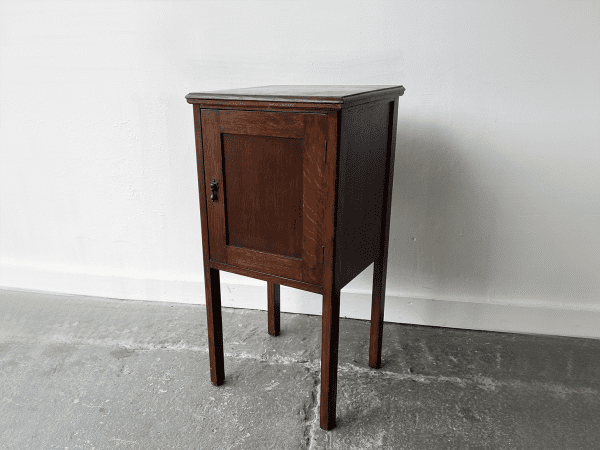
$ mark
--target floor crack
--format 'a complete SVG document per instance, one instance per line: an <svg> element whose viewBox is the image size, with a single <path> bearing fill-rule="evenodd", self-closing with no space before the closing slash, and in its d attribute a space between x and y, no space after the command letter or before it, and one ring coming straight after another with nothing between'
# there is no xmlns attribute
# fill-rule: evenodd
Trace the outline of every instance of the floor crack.
<svg viewBox="0 0 600 450"><path fill-rule="evenodd" d="M307 449L312 450L316 449L316 434L319 428L319 411L320 401L319 403L320 395L320 377L317 377L315 383L316 390L313 388L312 395L312 417L308 425L309 426L308 433L308 445Z"/></svg>

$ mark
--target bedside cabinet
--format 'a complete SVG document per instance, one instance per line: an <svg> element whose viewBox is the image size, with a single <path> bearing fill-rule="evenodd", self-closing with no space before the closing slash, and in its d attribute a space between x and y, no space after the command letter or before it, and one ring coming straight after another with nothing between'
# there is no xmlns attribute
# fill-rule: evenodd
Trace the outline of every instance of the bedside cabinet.
<svg viewBox="0 0 600 450"><path fill-rule="evenodd" d="M266 86L191 94L185 97L193 105L202 231L211 380L216 386L225 382L219 271L226 271L267 281L268 290L268 333L279 335L280 284L323 295L320 420L320 426L328 431L335 426L340 300L340 290L373 262L374 268L369 364L374 368L380 368L392 189L398 100L405 90L402 86Z"/></svg>

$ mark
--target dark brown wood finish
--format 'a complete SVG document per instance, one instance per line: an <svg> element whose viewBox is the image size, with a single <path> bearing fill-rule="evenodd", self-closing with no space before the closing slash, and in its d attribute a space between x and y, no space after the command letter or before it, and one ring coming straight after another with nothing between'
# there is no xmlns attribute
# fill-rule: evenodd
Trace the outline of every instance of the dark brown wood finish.
<svg viewBox="0 0 600 450"><path fill-rule="evenodd" d="M401 86L370 86L308 85L300 86L292 85L290 86L266 86L199 93L190 93L186 97L189 103L202 103L211 102L212 108L220 103L232 105L238 109L244 109L254 106L264 108L269 106L289 109L298 108L308 108L307 104L311 105L310 109L322 108L327 109L340 109L368 102L378 101L385 98L396 97L403 94L405 88Z"/></svg>
<svg viewBox="0 0 600 450"><path fill-rule="evenodd" d="M322 114L308 114L236 111L202 110L203 122L205 168L210 180L219 184L218 199L207 203L210 230L211 260L313 284L321 284L323 259L322 254L323 196L329 188L323 176L323 166L326 158L327 116ZM210 182L207 178L205 185L210 189Z"/></svg>
<svg viewBox="0 0 600 450"><path fill-rule="evenodd" d="M195 104L194 113L197 169L199 184L199 195L201 215L201 225L204 267L205 291L207 317L209 349L210 372L211 382L216 385L222 385L225 379L224 366L223 341L221 307L220 280L219 271L210 267L209 256L209 228L206 199L204 187L205 172L204 163L201 114L200 107Z"/></svg>
<svg viewBox="0 0 600 450"><path fill-rule="evenodd" d="M219 270L209 268L205 273L206 309L207 309L208 329L209 353L211 382L217 386L223 384L225 380L224 363L223 335L222 328L221 294L220 289L220 279Z"/></svg>
<svg viewBox="0 0 600 450"><path fill-rule="evenodd" d="M322 286L306 283L283 277L271 275L267 273L262 272L212 261L209 262L210 267L221 270L241 275L250 277L269 282L273 282L282 285L318 294L322 294L323 290Z"/></svg>
<svg viewBox="0 0 600 450"><path fill-rule="evenodd" d="M220 200L214 202L210 201L210 207L207 199L210 195L205 194L205 200L209 231L210 259L216 261L227 262L225 248L222 244L222 238L226 234L224 218L225 212L225 206L222 193L224 188L221 157L221 147L219 117L218 111L210 110L201 110L202 122L202 139L204 162L204 184L206 194L211 192L210 182L214 180L218 183L220 192L217 192L217 196Z"/></svg>
<svg viewBox="0 0 600 450"><path fill-rule="evenodd" d="M325 200L326 204L324 221L324 260L323 283L322 318L321 390L320 405L320 427L326 430L334 429L336 422L337 377L339 332L340 289L336 282L335 273L336 261L338 257L335 234L338 218L336 203L339 192L338 166L339 162L339 113L330 113L327 118L329 123L327 156L324 170L327 178L333 181L333 188L327 194Z"/></svg>
<svg viewBox="0 0 600 450"><path fill-rule="evenodd" d="M369 364L376 368L380 366L392 189L398 98L405 90L401 86L265 86L257 88L189 94L186 99L194 105L202 226L212 382L218 385L224 381L222 329L220 310L219 269L267 281L268 291L268 331L275 336L279 334L280 284L323 295L320 424L326 431L335 427L339 333L340 289L374 261L373 298ZM219 184L216 201L209 200L212 180Z"/></svg>
<svg viewBox="0 0 600 450"><path fill-rule="evenodd" d="M386 285L387 273L387 262L389 243L389 237L395 156L398 107L398 99L390 103L389 114L387 147L386 152L385 189L383 193L383 208L381 226L381 230L379 234L379 249L374 264L371 322L370 331L369 364L372 368L377 369L381 367L381 358Z"/></svg>
<svg viewBox="0 0 600 450"><path fill-rule="evenodd" d="M282 255L267 253L240 247L226 246L227 264L241 267L250 268L261 272L273 274L286 278L294 279L302 281L299 276L302 272L304 263L301 259L287 257Z"/></svg>
<svg viewBox="0 0 600 450"><path fill-rule="evenodd" d="M403 94L405 89L401 86L273 86L263 86L265 87L238 89L203 93L191 93L186 96L188 103L200 104L203 108L299 112L305 111L316 112L325 112L333 110L338 110L366 103L391 99Z"/></svg>
<svg viewBox="0 0 600 450"><path fill-rule="evenodd" d="M341 110L341 104L329 104L325 103L321 104L301 103L288 103L260 101L238 101L222 100L200 99L188 99L188 103L192 104L199 105L204 109L233 110L237 110L241 109L249 111L253 111L257 110L261 111L278 112L313 113L313 112L326 113L332 110Z"/></svg>
<svg viewBox="0 0 600 450"><path fill-rule="evenodd" d="M331 283L326 287L323 295L322 324L322 344L321 367L321 387L320 410L320 427L325 430L330 430L334 428L336 423L337 376L338 362L339 330L340 290L335 287L335 279L332 277Z"/></svg>
<svg viewBox="0 0 600 450"><path fill-rule="evenodd" d="M303 140L278 137L255 136L223 134L224 170L226 188L227 220L228 224L226 244L301 259L302 255L303 172Z"/></svg>
<svg viewBox="0 0 600 450"><path fill-rule="evenodd" d="M220 129L222 133L234 133L238 135L251 135L271 137L294 138L304 138L304 116L296 113L283 113L263 112L259 113L247 111L232 111L226 110L219 112L220 124Z"/></svg>
<svg viewBox="0 0 600 450"><path fill-rule="evenodd" d="M388 150L388 137L390 102L374 102L341 111L341 133L339 171L339 191L337 207L339 218L336 234L337 247L336 276L341 289L374 261L380 252L380 240L384 195L386 184L386 161Z"/></svg>
<svg viewBox="0 0 600 450"><path fill-rule="evenodd" d="M278 336L280 333L280 285L272 282L267 282L268 298L268 333L273 336Z"/></svg>
<svg viewBox="0 0 600 450"><path fill-rule="evenodd" d="M329 191L333 189L334 180L326 179L324 170L327 156L327 138L328 120L326 115L305 115L305 149L303 165L303 213L302 236L302 252L303 266L302 281L314 284L322 284L323 252L323 236L325 199Z"/></svg>

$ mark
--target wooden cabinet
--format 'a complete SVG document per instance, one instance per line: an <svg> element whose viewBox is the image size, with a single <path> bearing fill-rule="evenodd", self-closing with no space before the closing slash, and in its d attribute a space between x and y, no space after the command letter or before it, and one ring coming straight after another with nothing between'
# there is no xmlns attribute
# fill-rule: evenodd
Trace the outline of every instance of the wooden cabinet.
<svg viewBox="0 0 600 450"><path fill-rule="evenodd" d="M224 383L223 346L219 271L224 270L268 281L268 330L271 335L279 335L280 284L323 294L323 310L320 423L322 428L329 430L335 426L337 365L340 290L370 264L374 262L374 278L370 346L370 366L380 367L386 272L398 97L404 93L403 86L267 86L187 95L187 102L193 103L201 213L211 378L215 385Z"/></svg>

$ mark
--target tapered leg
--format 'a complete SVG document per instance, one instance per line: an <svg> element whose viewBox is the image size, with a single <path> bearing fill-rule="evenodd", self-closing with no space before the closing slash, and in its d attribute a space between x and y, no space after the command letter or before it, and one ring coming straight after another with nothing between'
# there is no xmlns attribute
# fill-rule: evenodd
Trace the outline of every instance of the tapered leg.
<svg viewBox="0 0 600 450"><path fill-rule="evenodd" d="M273 336L278 336L280 332L280 285L272 282L267 282L268 292L268 333Z"/></svg>
<svg viewBox="0 0 600 450"><path fill-rule="evenodd" d="M374 265L373 287L372 300L372 307L370 331L369 366L376 369L381 368L381 360L382 342L384 318L385 297L386 275L386 268L387 264L380 258Z"/></svg>
<svg viewBox="0 0 600 450"><path fill-rule="evenodd" d="M320 419L320 427L325 430L330 430L334 428L336 423L336 404L337 382L339 330L340 290L339 289L331 289L323 295L322 332L321 380Z"/></svg>
<svg viewBox="0 0 600 450"><path fill-rule="evenodd" d="M383 202L382 221L378 255L374 263L371 324L370 333L369 363L370 367L377 369L381 367L381 357L385 299L387 264L391 210L396 140L396 127L398 111L398 99L390 104L388 139L389 144L386 156L386 176Z"/></svg>
<svg viewBox="0 0 600 450"><path fill-rule="evenodd" d="M220 281L219 270L210 268L205 271L206 304L208 328L210 370L211 382L217 386L223 384L225 379L224 368L223 340L222 327L221 302Z"/></svg>

